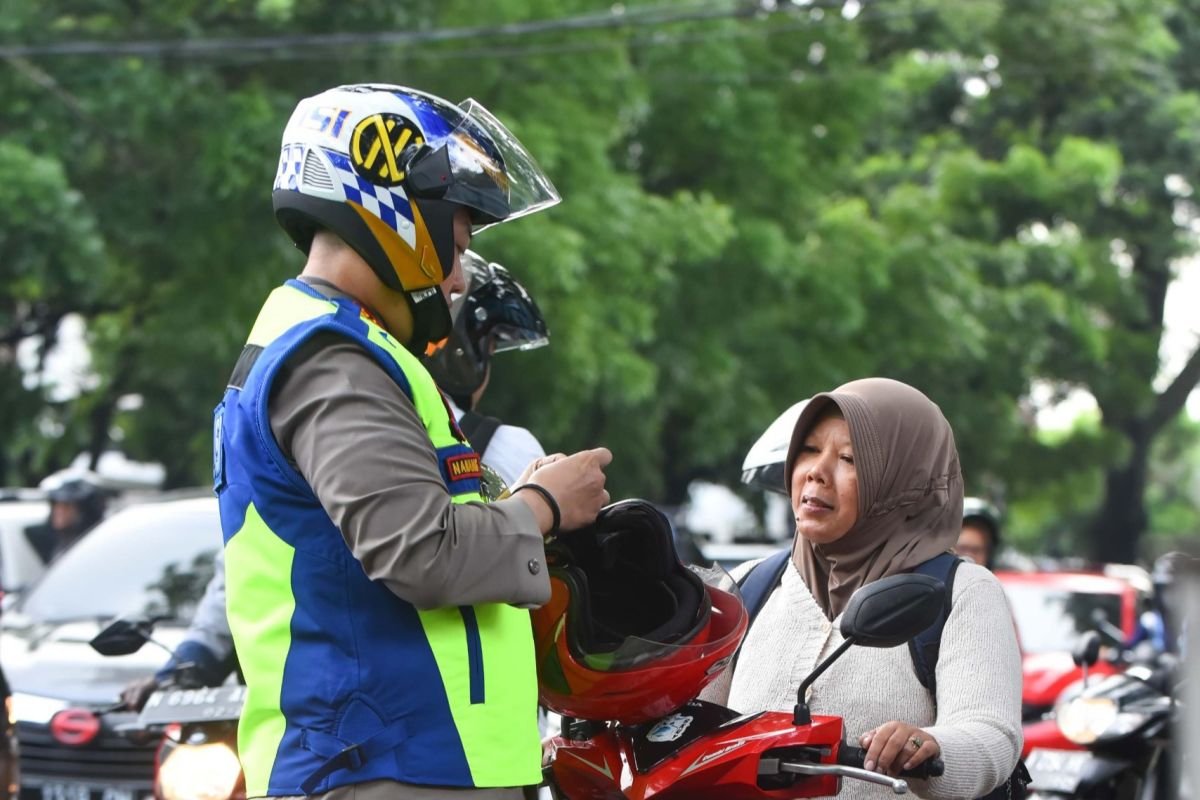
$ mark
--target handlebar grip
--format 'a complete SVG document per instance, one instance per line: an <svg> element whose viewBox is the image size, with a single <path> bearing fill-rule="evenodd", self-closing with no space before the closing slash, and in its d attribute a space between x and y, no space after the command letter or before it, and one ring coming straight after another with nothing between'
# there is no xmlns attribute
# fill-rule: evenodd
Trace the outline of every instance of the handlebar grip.
<svg viewBox="0 0 1200 800"><path fill-rule="evenodd" d="M944 762L938 757L928 759L911 770L901 771L898 777L920 779L927 779L941 776L944 772ZM844 742L838 751L837 764L863 769L867 750Z"/></svg>

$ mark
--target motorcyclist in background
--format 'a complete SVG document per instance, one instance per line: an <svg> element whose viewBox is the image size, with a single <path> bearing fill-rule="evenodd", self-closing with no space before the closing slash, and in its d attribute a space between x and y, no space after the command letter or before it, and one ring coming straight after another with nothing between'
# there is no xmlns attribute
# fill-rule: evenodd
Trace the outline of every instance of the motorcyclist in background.
<svg viewBox="0 0 1200 800"><path fill-rule="evenodd" d="M962 529L955 547L957 554L991 570L995 570L995 559L1000 546L1001 536L1000 514L997 508L985 500L967 496L964 500Z"/></svg>
<svg viewBox="0 0 1200 800"><path fill-rule="evenodd" d="M450 305L454 324L449 338L426 359L426 365L438 385L451 401L450 406L464 433L481 454L483 463L494 470L507 485L513 485L526 464L546 455L536 437L525 428L508 425L473 411L487 387L493 354L510 350L530 350L549 344L549 334L542 315L529 293L499 264L491 264L469 249L461 257L467 289ZM122 693L122 700L130 709L141 709L153 691L182 679L185 685L218 686L238 666L225 610L224 550L216 556L214 575L207 586L186 635L171 658L155 674L132 681Z"/></svg>
<svg viewBox="0 0 1200 800"><path fill-rule="evenodd" d="M1145 642L1149 642L1156 652L1183 655L1183 609L1175 585L1176 578L1186 564L1198 562L1196 558L1182 552L1176 551L1166 553L1155 560L1151 574L1154 590L1153 607L1140 614L1135 630L1124 646L1130 650Z"/></svg>
<svg viewBox="0 0 1200 800"><path fill-rule="evenodd" d="M48 562L66 550L102 519L107 502L107 494L98 475L89 471L79 470L65 470L48 476L38 487L45 491L51 507L47 523L28 529L26 534L30 542L44 562Z"/></svg>
<svg viewBox="0 0 1200 800"><path fill-rule="evenodd" d="M549 344L549 334L540 310L525 288L501 265L489 262L468 249L461 258L466 290L451 303L452 331L447 340L432 350L423 362L437 384L450 401L450 408L463 433L481 455L483 463L497 472L507 485L513 485L526 465L546 454L540 443L528 429L502 423L499 419L478 413L476 409L490 379L492 355L511 350L532 350Z"/></svg>

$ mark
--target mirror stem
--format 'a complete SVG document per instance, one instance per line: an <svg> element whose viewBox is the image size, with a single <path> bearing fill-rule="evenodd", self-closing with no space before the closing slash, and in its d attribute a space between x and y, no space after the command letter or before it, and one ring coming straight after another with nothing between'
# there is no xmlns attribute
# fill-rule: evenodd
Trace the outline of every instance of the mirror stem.
<svg viewBox="0 0 1200 800"><path fill-rule="evenodd" d="M175 656L175 651L163 643L151 637L147 636L146 641L161 648L169 654L173 659Z"/></svg>
<svg viewBox="0 0 1200 800"><path fill-rule="evenodd" d="M857 640L853 637L849 637L832 653L813 670L801 683L797 692L797 703L794 708L794 725L811 725L811 715L805 697L808 689L820 675Z"/></svg>

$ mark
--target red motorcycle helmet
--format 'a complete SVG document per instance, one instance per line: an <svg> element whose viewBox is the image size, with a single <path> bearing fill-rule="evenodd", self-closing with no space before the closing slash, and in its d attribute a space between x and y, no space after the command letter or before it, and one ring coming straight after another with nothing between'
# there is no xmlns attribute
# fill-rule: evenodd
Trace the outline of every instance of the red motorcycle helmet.
<svg viewBox="0 0 1200 800"><path fill-rule="evenodd" d="M704 571L685 568L676 552L670 523L658 509L644 500L626 500L603 508L593 525L561 535L547 545L547 562L550 568L551 600L532 613L541 704L568 717L633 724L662 717L692 699L727 666L746 631L747 617L735 585L722 570Z"/></svg>

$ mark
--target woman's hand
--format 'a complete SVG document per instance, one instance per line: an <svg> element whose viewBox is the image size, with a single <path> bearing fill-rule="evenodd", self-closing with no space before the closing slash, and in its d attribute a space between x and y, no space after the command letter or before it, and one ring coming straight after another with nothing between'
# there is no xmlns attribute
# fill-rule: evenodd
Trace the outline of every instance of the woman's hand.
<svg viewBox="0 0 1200 800"><path fill-rule="evenodd" d="M898 721L890 721L860 736L860 745L868 750L863 765L868 770L889 774L894 777L902 770L910 770L929 759L940 755L940 746L930 734L920 728Z"/></svg>

